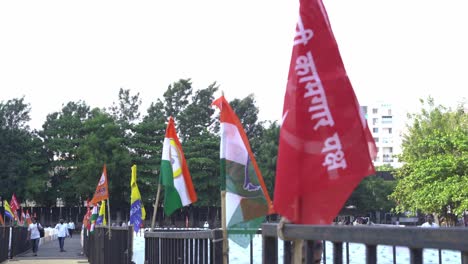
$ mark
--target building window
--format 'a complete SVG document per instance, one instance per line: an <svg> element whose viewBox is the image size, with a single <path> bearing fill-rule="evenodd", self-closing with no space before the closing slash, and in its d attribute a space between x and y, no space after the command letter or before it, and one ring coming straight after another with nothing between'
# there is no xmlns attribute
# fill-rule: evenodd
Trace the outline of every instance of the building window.
<svg viewBox="0 0 468 264"><path fill-rule="evenodd" d="M374 126L377 125L378 121L378 118L374 118L373 117L372 122Z"/></svg>
<svg viewBox="0 0 468 264"><path fill-rule="evenodd" d="M379 142L379 138L373 137L375 138L373 138L376 143Z"/></svg>
<svg viewBox="0 0 468 264"><path fill-rule="evenodd" d="M373 128L373 133L378 133L378 128Z"/></svg>
<svg viewBox="0 0 468 264"><path fill-rule="evenodd" d="M392 138L384 137L382 139L382 143L386 144L390 143L394 143L393 142Z"/></svg>
<svg viewBox="0 0 468 264"><path fill-rule="evenodd" d="M392 116L382 116L382 124L391 124L392 122Z"/></svg>
<svg viewBox="0 0 468 264"><path fill-rule="evenodd" d="M390 109L388 109L388 115L391 116L392 114L392 110Z"/></svg>
<svg viewBox="0 0 468 264"><path fill-rule="evenodd" d="M373 114L377 114L378 113L378 109L377 108L373 108L372 111Z"/></svg>
<svg viewBox="0 0 468 264"><path fill-rule="evenodd" d="M361 106L361 109L364 114L367 115L367 106Z"/></svg>

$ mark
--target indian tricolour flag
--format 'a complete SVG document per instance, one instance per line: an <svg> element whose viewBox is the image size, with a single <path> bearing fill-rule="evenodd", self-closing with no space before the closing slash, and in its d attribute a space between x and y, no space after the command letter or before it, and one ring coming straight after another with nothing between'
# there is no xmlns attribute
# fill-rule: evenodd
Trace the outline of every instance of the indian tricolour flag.
<svg viewBox="0 0 468 264"><path fill-rule="evenodd" d="M234 235L236 233L251 234L257 231L267 214L272 213L272 204L263 179L252 152L246 135L238 117L223 96L213 102L220 110L221 146L220 152L222 184L225 183L226 199L226 226L228 230L229 238L241 246L248 247L250 240L250 236Z"/></svg>
<svg viewBox="0 0 468 264"><path fill-rule="evenodd" d="M177 209L195 202L197 200L197 196L193 186L191 178L181 145L177 135L173 118L171 116L166 129L166 133L164 141L161 166L161 172L160 183L165 187L164 208L165 214L169 216Z"/></svg>
<svg viewBox="0 0 468 264"><path fill-rule="evenodd" d="M91 222L90 233L94 233L95 228L97 219L98 217L98 208L97 204L95 205L94 205L90 219Z"/></svg>

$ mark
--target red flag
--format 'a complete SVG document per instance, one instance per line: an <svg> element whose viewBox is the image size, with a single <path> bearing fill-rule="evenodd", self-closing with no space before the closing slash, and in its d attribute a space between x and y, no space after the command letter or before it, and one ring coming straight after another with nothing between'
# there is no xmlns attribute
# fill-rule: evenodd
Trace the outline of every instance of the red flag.
<svg viewBox="0 0 468 264"><path fill-rule="evenodd" d="M21 209L20 208L20 205L16 198L15 194L13 194L10 202L10 207L14 215L15 220L18 219L19 219L18 216L17 210Z"/></svg>
<svg viewBox="0 0 468 264"><path fill-rule="evenodd" d="M28 225L32 223L31 216L30 218L29 210L27 209L25 217L26 221Z"/></svg>
<svg viewBox="0 0 468 264"><path fill-rule="evenodd" d="M330 224L354 189L363 178L375 172L371 159L372 149L375 150L375 144L370 134L344 67L323 5L321 0L301 0L299 20L297 24L283 110L283 121L281 126L274 199L274 209L294 223L301 224Z"/></svg>
<svg viewBox="0 0 468 264"><path fill-rule="evenodd" d="M92 212L90 209L90 202L91 201L87 200L87 210L86 215L85 213L82 223L83 221L83 228L85 228L89 231L91 227L91 225L90 220Z"/></svg>
<svg viewBox="0 0 468 264"><path fill-rule="evenodd" d="M4 220L2 214L0 214L0 224L4 226L5 225Z"/></svg>
<svg viewBox="0 0 468 264"><path fill-rule="evenodd" d="M105 200L109 198L108 190L108 186L107 175L106 165L103 166L103 171L97 186L96 189L95 193L90 203L95 205L99 202L103 200Z"/></svg>

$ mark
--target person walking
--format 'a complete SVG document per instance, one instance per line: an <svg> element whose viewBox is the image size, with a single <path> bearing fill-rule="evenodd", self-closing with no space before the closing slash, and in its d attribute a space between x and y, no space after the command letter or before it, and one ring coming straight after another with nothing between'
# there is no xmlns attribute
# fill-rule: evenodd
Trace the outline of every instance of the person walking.
<svg viewBox="0 0 468 264"><path fill-rule="evenodd" d="M69 237L68 229L68 225L66 224L64 224L64 220L62 219L60 219L60 223L56 225L55 229L59 230L58 231L58 234L57 234L59 242L60 250L60 252L65 252L64 247L64 242L66 237Z"/></svg>
<svg viewBox="0 0 468 264"><path fill-rule="evenodd" d="M75 229L75 225L73 221L70 220L67 227L68 229L70 238L72 238L73 233Z"/></svg>
<svg viewBox="0 0 468 264"><path fill-rule="evenodd" d="M40 234L39 229L43 229L43 228L40 223L37 223L37 219L34 217L30 220L32 220L32 222L28 227L28 239L30 239L32 243L32 247L33 255L37 257L37 253L40 240Z"/></svg>

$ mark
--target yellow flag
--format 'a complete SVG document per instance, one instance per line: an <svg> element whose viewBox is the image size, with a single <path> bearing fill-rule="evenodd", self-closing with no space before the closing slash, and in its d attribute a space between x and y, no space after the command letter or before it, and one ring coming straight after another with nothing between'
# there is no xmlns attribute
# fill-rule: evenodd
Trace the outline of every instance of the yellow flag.
<svg viewBox="0 0 468 264"><path fill-rule="evenodd" d="M106 204L104 199L101 203L101 205L98 217L96 221L96 225L107 225L106 217L105 212L106 214Z"/></svg>
<svg viewBox="0 0 468 264"><path fill-rule="evenodd" d="M132 173L131 174L131 199L130 218L130 222L134 227L135 232L138 232L139 228L140 228L141 224L146 217L146 213L137 184L137 176L136 172L137 170L137 166L133 165L131 169Z"/></svg>

